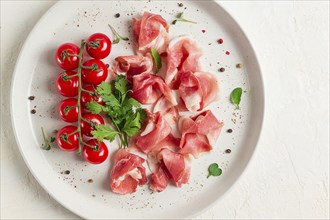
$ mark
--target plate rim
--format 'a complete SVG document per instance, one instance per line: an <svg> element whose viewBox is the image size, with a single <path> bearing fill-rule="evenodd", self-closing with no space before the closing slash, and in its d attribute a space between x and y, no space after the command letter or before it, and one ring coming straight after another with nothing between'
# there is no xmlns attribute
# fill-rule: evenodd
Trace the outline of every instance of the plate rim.
<svg viewBox="0 0 330 220"><path fill-rule="evenodd" d="M257 51L255 50L251 41L242 27L221 2L217 0L211 0L215 3L222 8L222 9L226 14L237 26L241 31L250 47L256 62L255 64L258 71L258 77L260 80L259 85L261 94L259 94L260 110L261 115L259 115L259 119L260 123L257 129L256 135L254 139L254 146L252 150L249 158L246 164L239 172L236 179L233 182L223 194L212 202L207 206L194 213L191 214L185 217L188 218L193 218L203 213L211 208L221 200L225 198L235 187L239 181L249 168L252 160L253 160L256 154L257 149L259 145L260 138L262 134L264 123L266 108L266 92L264 86L263 72L260 64L260 60ZM11 124L16 143L22 157L26 165L33 176L46 193L50 194L54 200L71 212L78 216L84 218L88 218L86 216L71 207L58 198L52 191L48 189L44 183L44 181L39 178L35 170L31 167L28 159L23 151L23 144L21 144L18 134L14 116L14 97L15 81L18 75L17 71L23 52L27 46L30 38L32 36L44 19L64 1L58 1L49 8L47 10L38 20L33 27L24 41L24 43L20 50L19 54L16 60L15 66L11 80L10 97L10 116Z"/></svg>

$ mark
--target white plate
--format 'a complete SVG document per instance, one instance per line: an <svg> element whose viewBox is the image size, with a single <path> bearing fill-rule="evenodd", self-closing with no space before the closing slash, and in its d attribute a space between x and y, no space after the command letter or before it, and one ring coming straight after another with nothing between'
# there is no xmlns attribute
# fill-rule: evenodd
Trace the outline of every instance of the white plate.
<svg viewBox="0 0 330 220"><path fill-rule="evenodd" d="M184 6L179 8L176 1L127 1L67 2L61 1L54 6L41 18L28 37L18 59L12 83L11 100L11 114L17 142L26 164L43 188L65 207L83 218L175 218L190 217L204 210L225 194L242 173L254 152L261 128L264 109L264 94L260 68L251 45L240 27L233 19L218 3L211 1L197 1L183 2ZM116 195L110 191L108 179L111 157L101 165L90 165L74 154L62 151L54 146L50 152L39 149L43 142L40 129L42 125L48 133L65 125L57 115L57 105L62 97L56 93L54 82L60 70L56 65L54 59L54 52L58 45L65 42L74 42L79 45L80 40L95 32L103 32L113 36L107 24L112 24L122 35L128 35L130 21L132 16L141 15L144 10L161 14L168 22L172 21L177 13L183 11L186 18L196 20L199 24L179 23L170 27L170 35L190 34L197 40L204 51L203 64L205 70L213 73L218 77L222 94L220 100L209 107L225 125L222 133L212 152L201 156L194 162L189 183L180 188L169 186L163 193L152 193L147 186L139 188L136 193L124 196ZM234 106L229 101L230 92L237 87L242 87L245 92L242 97L241 110L234 110ZM133 50L128 43L122 42L114 47L110 59L118 55L131 54ZM223 170L223 175L206 179L208 165L216 161ZM112 156L117 147L116 143L108 144ZM238 62L245 66L241 70L235 67ZM220 37L225 41L221 45L216 42ZM233 151L229 154L223 153L228 147ZM222 66L227 70L221 73L217 70ZM36 96L34 101L27 100L30 95ZM60 174L66 170L70 170L70 175ZM115 13L121 13L120 18L114 18ZM31 109L36 109L36 114L30 114ZM233 129L233 133L225 132L229 128ZM226 55L224 51L230 51L231 55ZM93 179L93 183L89 183L87 179ZM109 57L106 62L110 62Z"/></svg>

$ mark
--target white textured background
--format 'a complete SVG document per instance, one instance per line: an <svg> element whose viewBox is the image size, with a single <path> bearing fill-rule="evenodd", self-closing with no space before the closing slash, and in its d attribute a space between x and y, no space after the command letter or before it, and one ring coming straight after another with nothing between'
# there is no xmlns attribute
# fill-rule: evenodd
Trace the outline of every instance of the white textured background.
<svg viewBox="0 0 330 220"><path fill-rule="evenodd" d="M266 115L261 138L255 155L247 170L238 183L225 198L197 218L202 219L236 218L253 219L258 218L329 219L329 1L310 2L306 1L288 1L282 2L274 1L262 2L242 1L238 2L224 1L223 5L239 23L249 37L259 57L263 72L266 92ZM41 15L53 5L54 1L1 1L1 219L75 219L79 218L53 200L38 184L27 168L17 148L12 131L9 112L9 94L11 77L18 54L23 43L28 34Z"/></svg>

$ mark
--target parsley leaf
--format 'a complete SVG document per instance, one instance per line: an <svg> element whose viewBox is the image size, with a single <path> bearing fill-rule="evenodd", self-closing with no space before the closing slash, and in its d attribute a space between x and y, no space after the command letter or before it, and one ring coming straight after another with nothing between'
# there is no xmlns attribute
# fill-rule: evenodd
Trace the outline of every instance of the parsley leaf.
<svg viewBox="0 0 330 220"><path fill-rule="evenodd" d="M91 101L91 102L86 103L86 108L93 114L98 114L102 112L102 111L106 111L106 108L95 101Z"/></svg>
<svg viewBox="0 0 330 220"><path fill-rule="evenodd" d="M222 172L221 168L219 168L217 163L212 163L208 168L209 173L207 177L208 178L211 176L219 176L223 173Z"/></svg>
<svg viewBox="0 0 330 220"><path fill-rule="evenodd" d="M111 93L111 89L112 89L110 84L107 83L103 81L96 89L98 94L100 95L104 94L108 94Z"/></svg>
<svg viewBox="0 0 330 220"><path fill-rule="evenodd" d="M105 139L110 141L110 142L114 140L116 134L118 134L118 132L113 130L110 126L101 124L98 126L97 126L95 130L91 131L91 133L95 139L96 138L99 141L103 141Z"/></svg>
<svg viewBox="0 0 330 220"><path fill-rule="evenodd" d="M124 132L130 137L135 135L140 129L141 127L140 118L140 114L138 111L137 114L133 114L129 116L128 117L122 130Z"/></svg>
<svg viewBox="0 0 330 220"><path fill-rule="evenodd" d="M156 73L161 69L162 65L161 59L159 54L157 50L153 48L151 48L151 53L156 66Z"/></svg>
<svg viewBox="0 0 330 220"><path fill-rule="evenodd" d="M179 21L180 22L187 22L197 24L197 22L185 19L183 16L183 12L181 12L175 17L178 18L171 23L174 25Z"/></svg>
<svg viewBox="0 0 330 220"><path fill-rule="evenodd" d="M232 103L236 106L236 109L239 109L239 105L241 100L242 90L242 88L236 88L232 91L231 95L231 99Z"/></svg>
<svg viewBox="0 0 330 220"><path fill-rule="evenodd" d="M130 39L127 37L123 37L120 35L118 33L109 23L108 25L113 33L115 38L112 42L112 44L117 44L121 41L120 40L128 41Z"/></svg>
<svg viewBox="0 0 330 220"><path fill-rule="evenodd" d="M109 84L104 82L97 87L96 92L98 93L105 103L105 106L103 106L94 101L90 102L86 104L88 110L95 114L98 114L102 112L109 118L112 124L112 127L105 125L101 125L95 129L92 133L94 137L101 141L105 139L112 142L117 135L121 143L119 143L121 148L128 148L129 138L135 135L141 128L146 118L146 112L141 107L140 103L133 98L129 96L130 89L130 85L125 76L117 75L115 79Z"/></svg>

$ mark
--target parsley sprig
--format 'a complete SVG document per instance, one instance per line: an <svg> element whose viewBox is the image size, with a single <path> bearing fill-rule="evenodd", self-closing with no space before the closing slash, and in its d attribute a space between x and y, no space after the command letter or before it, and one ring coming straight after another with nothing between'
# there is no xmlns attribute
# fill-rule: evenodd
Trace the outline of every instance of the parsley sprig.
<svg viewBox="0 0 330 220"><path fill-rule="evenodd" d="M129 39L128 37L124 37L120 35L119 34L109 23L108 25L109 27L113 33L115 38L112 43L115 44L117 44L121 41L119 40L128 41Z"/></svg>
<svg viewBox="0 0 330 220"><path fill-rule="evenodd" d="M142 109L140 103L128 95L130 91L130 86L128 82L124 76L119 75L110 83L102 82L97 88L96 90L106 104L103 106L94 101L87 103L86 106L91 113L96 114L103 112L111 121L112 126L106 125L101 125L95 129L92 133L94 137L100 141L106 140L113 141L116 135L118 135L120 142L120 148L128 148L129 138L135 135L141 128L146 118L146 113L144 109Z"/></svg>
<svg viewBox="0 0 330 220"><path fill-rule="evenodd" d="M185 19L183 16L183 12L181 12L175 17L178 18L171 23L174 25L178 22L187 22L197 24L197 22Z"/></svg>

